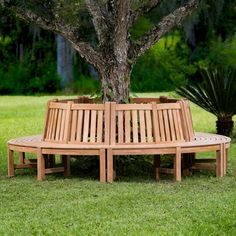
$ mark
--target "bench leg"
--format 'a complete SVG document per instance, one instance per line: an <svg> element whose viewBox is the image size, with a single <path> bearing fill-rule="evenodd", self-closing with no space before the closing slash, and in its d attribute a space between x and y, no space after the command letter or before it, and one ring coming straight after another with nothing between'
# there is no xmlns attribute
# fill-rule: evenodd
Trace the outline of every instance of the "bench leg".
<svg viewBox="0 0 236 236"><path fill-rule="evenodd" d="M43 156L40 148L39 147L37 154L37 180L42 181L44 178L45 180L45 160L44 156Z"/></svg>
<svg viewBox="0 0 236 236"><path fill-rule="evenodd" d="M219 149L216 153L216 176L219 177L223 177L224 173L224 154L223 145L220 145L220 151Z"/></svg>
<svg viewBox="0 0 236 236"><path fill-rule="evenodd" d="M187 154L183 154L184 167L183 168L183 175L186 176L192 176L192 168L194 164L195 154L196 153L185 153Z"/></svg>
<svg viewBox="0 0 236 236"><path fill-rule="evenodd" d="M101 149L100 152L100 157L99 155L100 163L100 182L106 182L106 154L105 149Z"/></svg>
<svg viewBox="0 0 236 236"><path fill-rule="evenodd" d="M225 143L223 144L223 148L224 162L224 171L223 175L226 175L227 169L227 151Z"/></svg>
<svg viewBox="0 0 236 236"><path fill-rule="evenodd" d="M9 177L13 177L14 175L14 161L13 150L10 150L8 147L8 175Z"/></svg>
<svg viewBox="0 0 236 236"><path fill-rule="evenodd" d="M113 182L113 156L112 149L108 149L107 152L107 181L111 183Z"/></svg>
<svg viewBox="0 0 236 236"><path fill-rule="evenodd" d="M228 149L226 149L225 152L225 163L226 161L225 166L225 175L227 173L228 165Z"/></svg>
<svg viewBox="0 0 236 236"><path fill-rule="evenodd" d="M154 155L154 159L153 162L154 160L153 166L154 164L154 176L156 181L160 181L160 167L161 159L160 155L156 155L155 157Z"/></svg>
<svg viewBox="0 0 236 236"><path fill-rule="evenodd" d="M181 181L181 149L182 148L178 147L176 149L176 156L174 158L174 180L177 181Z"/></svg>
<svg viewBox="0 0 236 236"><path fill-rule="evenodd" d="M70 168L70 156L64 155L61 156L61 157L64 169L64 176L66 177L70 176L71 173Z"/></svg>
<svg viewBox="0 0 236 236"><path fill-rule="evenodd" d="M55 159L55 155L50 154L49 156L48 154L49 164L50 168L51 168L55 167L55 163L56 163Z"/></svg>
<svg viewBox="0 0 236 236"><path fill-rule="evenodd" d="M25 164L25 153L23 152L19 152L19 164Z"/></svg>

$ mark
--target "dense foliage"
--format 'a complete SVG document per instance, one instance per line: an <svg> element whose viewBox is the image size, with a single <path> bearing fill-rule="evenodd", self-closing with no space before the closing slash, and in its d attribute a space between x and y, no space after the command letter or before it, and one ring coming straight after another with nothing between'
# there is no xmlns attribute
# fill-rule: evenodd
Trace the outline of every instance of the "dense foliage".
<svg viewBox="0 0 236 236"><path fill-rule="evenodd" d="M187 98L207 111L213 114L217 117L217 133L225 135L230 136L232 132L234 123L232 118L236 113L236 67L229 67L225 69L219 66L218 68L216 67L201 70L201 82L194 82L178 89L177 92L181 95Z"/></svg>
<svg viewBox="0 0 236 236"><path fill-rule="evenodd" d="M177 28L171 32L136 62L131 77L131 90L136 92L141 91L169 91L181 86L186 85L190 79L196 81L201 80L198 70L199 67L211 66L216 64L226 66L236 64L236 27L234 23L236 19L236 0L222 1L204 0L195 14L185 22L183 28ZM57 75L57 71L56 42L54 34L45 31L32 24L27 24L0 7L0 94L20 94L53 93L61 90L60 76ZM94 93L99 91L100 87L97 72L80 57L75 53L73 57L73 82L67 87L68 91L78 93ZM174 8L173 4L164 1L159 8L152 11L146 16L141 18L136 24L131 31L132 38L137 38L150 28L166 12ZM85 13L82 13L81 24L88 24L92 30Z"/></svg>

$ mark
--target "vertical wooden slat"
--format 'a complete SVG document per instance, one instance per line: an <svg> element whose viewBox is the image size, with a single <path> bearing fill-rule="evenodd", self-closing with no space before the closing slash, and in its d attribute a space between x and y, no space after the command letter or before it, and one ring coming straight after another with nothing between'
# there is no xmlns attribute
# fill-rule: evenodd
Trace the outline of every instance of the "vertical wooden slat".
<svg viewBox="0 0 236 236"><path fill-rule="evenodd" d="M50 108L49 109L49 113L48 126L47 135L47 139L50 139L52 127L53 125L52 119L53 120L54 109Z"/></svg>
<svg viewBox="0 0 236 236"><path fill-rule="evenodd" d="M57 131L59 125L58 120L58 109L54 109L54 113L53 120L52 130L50 139L53 140L55 140L56 135L56 131Z"/></svg>
<svg viewBox="0 0 236 236"><path fill-rule="evenodd" d="M152 123L151 114L150 110L147 110L145 113L146 117L146 121L147 135L147 140L149 143L153 142L152 131Z"/></svg>
<svg viewBox="0 0 236 236"><path fill-rule="evenodd" d="M62 118L62 113L63 113L61 109L59 109L58 114L58 124L61 124ZM60 138L60 125L56 131L56 134L55 139L57 142Z"/></svg>
<svg viewBox="0 0 236 236"><path fill-rule="evenodd" d="M170 137L170 131L169 126L168 115L167 110L163 110L164 125L165 132L166 136L166 141L170 142L171 138Z"/></svg>
<svg viewBox="0 0 236 236"><path fill-rule="evenodd" d="M73 110L72 113L72 120L71 129L71 133L70 138L71 142L75 142L76 138L76 134L77 122L76 123L78 115L78 114L77 110Z"/></svg>
<svg viewBox="0 0 236 236"><path fill-rule="evenodd" d="M174 124L172 110L168 110L168 115L170 127L171 139L171 141L176 141L176 138Z"/></svg>
<svg viewBox="0 0 236 236"><path fill-rule="evenodd" d="M104 129L105 129L104 132L104 140L105 144L108 144L106 145L110 144L110 135L111 123L110 125L111 120L110 115L111 117L111 104L110 102L106 102L105 105L104 110L105 108L104 115L105 113L105 117L104 124L105 122Z"/></svg>
<svg viewBox="0 0 236 236"><path fill-rule="evenodd" d="M98 111L97 130L97 142L100 143L102 142L103 130L103 111L99 110L101 111Z"/></svg>
<svg viewBox="0 0 236 236"><path fill-rule="evenodd" d="M156 143L160 142L160 133L158 118L157 107L155 102L152 102L152 110L153 120L152 118L153 124L153 130L154 128L153 132L154 138Z"/></svg>
<svg viewBox="0 0 236 236"><path fill-rule="evenodd" d="M183 133L183 131L181 123L180 115L180 111L178 109L177 114L177 123L179 128L180 140L184 140Z"/></svg>
<svg viewBox="0 0 236 236"><path fill-rule="evenodd" d="M44 126L43 140L45 140L47 138L47 134L49 126L48 124L49 120L50 104L51 101L48 101L47 104L46 108L46 112Z"/></svg>
<svg viewBox="0 0 236 236"><path fill-rule="evenodd" d="M134 143L138 143L139 139L138 138L138 121L137 110L133 110L132 113L132 120L133 136L133 141Z"/></svg>
<svg viewBox="0 0 236 236"><path fill-rule="evenodd" d="M125 143L130 143L130 124L131 126L130 121L130 117L131 119L130 115L130 111L125 111Z"/></svg>
<svg viewBox="0 0 236 236"><path fill-rule="evenodd" d="M83 142L88 142L89 125L90 119L90 110L85 110L85 113L83 121Z"/></svg>
<svg viewBox="0 0 236 236"><path fill-rule="evenodd" d="M111 131L110 142L113 146L116 142L116 128L117 130L116 123L116 104L115 102L111 102L111 118L110 116L111 124L110 123Z"/></svg>
<svg viewBox="0 0 236 236"><path fill-rule="evenodd" d="M188 120L189 127L190 141L194 140L195 135L194 134L193 124L191 111L190 109L190 105L188 101L187 100L183 101L185 102L186 111L186 115Z"/></svg>
<svg viewBox="0 0 236 236"><path fill-rule="evenodd" d="M118 111L118 130L117 128L118 134L118 143L123 143L124 141L124 129L123 125L124 127L124 122L123 111Z"/></svg>
<svg viewBox="0 0 236 236"><path fill-rule="evenodd" d="M175 131L176 134L176 138L178 142L181 138L180 135L180 134L178 122L177 114L177 110L173 110L173 117L175 130L176 132Z"/></svg>
<svg viewBox="0 0 236 236"><path fill-rule="evenodd" d="M144 143L146 142L146 126L145 121L144 112L145 111L141 110L139 112L140 125L138 126L140 126L140 130L141 142Z"/></svg>
<svg viewBox="0 0 236 236"><path fill-rule="evenodd" d="M161 136L160 140L162 141L166 141L164 128L163 115L162 110L158 110L158 118L160 130L160 138Z"/></svg>
<svg viewBox="0 0 236 236"><path fill-rule="evenodd" d="M91 120L90 135L90 142L94 142L93 143L95 142L96 130L97 115L97 111L93 110L91 112Z"/></svg>
<svg viewBox="0 0 236 236"><path fill-rule="evenodd" d="M184 138L186 141L190 141L189 125L189 118L188 120L187 115L186 104L184 100L181 100L177 103L179 103L181 108L180 111L180 115L181 121L184 137Z"/></svg>
<svg viewBox="0 0 236 236"><path fill-rule="evenodd" d="M60 128L60 134L59 141L63 141L64 133L65 129L64 131L66 120L66 110L63 109L62 112L62 118Z"/></svg>
<svg viewBox="0 0 236 236"><path fill-rule="evenodd" d="M64 143L68 143L69 139L70 132L71 128L71 124L72 110L71 111L72 103L74 102L70 101L68 102L67 103L67 109L65 110L66 114L65 124L64 131L63 141Z"/></svg>
<svg viewBox="0 0 236 236"><path fill-rule="evenodd" d="M82 124L83 120L84 112L83 110L79 110L77 111L78 113L78 118L77 129L77 133L76 140L77 142L81 142L82 140L82 131L83 127Z"/></svg>

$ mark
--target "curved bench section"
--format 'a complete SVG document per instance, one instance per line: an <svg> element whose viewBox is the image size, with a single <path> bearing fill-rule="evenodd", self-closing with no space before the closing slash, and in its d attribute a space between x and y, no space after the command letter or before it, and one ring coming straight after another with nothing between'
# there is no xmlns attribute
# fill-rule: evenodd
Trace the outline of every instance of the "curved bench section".
<svg viewBox="0 0 236 236"><path fill-rule="evenodd" d="M38 180L41 180L45 178L45 174L49 173L64 172L67 176L69 173L69 160L68 155L77 155L81 156L86 155L98 155L100 162L100 182L106 182L106 172L105 167L106 163L105 154L105 150L109 144L110 108L110 103L100 104L76 104L70 100L67 103L55 101L49 101L47 107L44 132L42 138L39 136L34 136L12 140L8 142L8 176L14 176L14 168L24 168L29 167L29 163L24 158L25 153L35 153L37 156L37 170ZM57 154L62 156L63 167L56 168L51 166L47 169L47 159L51 159ZM20 165L14 165L13 151L18 151L20 154Z"/></svg>
<svg viewBox="0 0 236 236"><path fill-rule="evenodd" d="M113 102L108 102L104 104L93 104L94 100L84 97L76 99L48 101L47 106L44 131L42 136L32 136L15 139L8 142L8 176L14 176L14 170L18 168L29 168L37 166L37 176L38 180L44 179L46 174L51 173L64 172L65 175L69 175L70 170L69 155L98 155L100 162L100 182L108 181L113 182L115 175L114 155L143 155L152 154L156 155L154 159L154 164L156 179L159 180L161 173L173 173L176 181L181 181L181 157L183 156L184 165L183 166L184 172L190 172L194 169L211 169L216 171L216 175L222 177L226 173L227 165L227 153L230 143L230 138L224 136L202 133L194 133L189 102L185 100L169 99L165 97L155 98L140 98L132 99L133 104L117 104ZM173 170L161 168L160 159L160 154L174 154L174 166ZM216 159L195 159L195 153L209 151L216 152ZM25 159L25 153L32 153L37 155L37 161ZM61 155L62 163L61 167L55 167L55 155ZM15 151L19 152L19 163L15 166L13 154Z"/></svg>
<svg viewBox="0 0 236 236"><path fill-rule="evenodd" d="M226 150L229 148L230 138L218 135L204 134L199 133L195 134L189 134L185 131L191 129L184 129L184 124L182 123L191 117L186 117L186 112L181 101L176 103L158 104L155 102L144 104L121 104L111 103L111 128L110 145L107 154L107 180L112 183L116 175L114 164L114 160L113 156L120 155L146 155L151 154L155 155L168 154L174 154L174 167L171 173L173 173L176 181L181 181L181 158L182 154L213 151L217 153L216 164L216 172L217 176L222 177L226 171ZM160 173L164 171L160 166L160 157L156 157L154 160L154 165L157 181L160 177ZM189 136L194 138L192 140L188 140ZM193 166L189 166L189 169L193 168Z"/></svg>

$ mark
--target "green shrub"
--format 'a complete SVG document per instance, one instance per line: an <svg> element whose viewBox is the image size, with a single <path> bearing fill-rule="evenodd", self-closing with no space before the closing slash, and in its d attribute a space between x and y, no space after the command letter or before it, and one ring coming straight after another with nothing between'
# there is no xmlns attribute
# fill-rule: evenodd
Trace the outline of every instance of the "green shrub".
<svg viewBox="0 0 236 236"><path fill-rule="evenodd" d="M8 66L7 71L0 67L0 76L1 80L0 87L0 95L7 94L24 94L47 93L51 93L56 92L59 88L59 78L56 72L56 65L53 63L46 65L46 62L44 65L44 70L42 74L37 72L29 63L24 62L22 63L16 63Z"/></svg>
<svg viewBox="0 0 236 236"><path fill-rule="evenodd" d="M27 91L29 75L29 72L27 68L20 64L14 64L9 66L7 71L3 71L5 70L2 68L0 68L0 76L1 80L0 87L0 93L1 95L6 94L21 94L26 92Z"/></svg>
<svg viewBox="0 0 236 236"><path fill-rule="evenodd" d="M72 91L77 94L91 94L98 93L100 90L100 84L99 80L97 80L88 76L81 74L80 75L75 77L75 81L72 85Z"/></svg>
<svg viewBox="0 0 236 236"><path fill-rule="evenodd" d="M137 63L134 67L131 77L131 90L137 92L169 91L174 90L176 87L181 86L186 84L188 76L189 76L195 72L195 66L188 64L188 55L187 50L185 45L180 43L179 40L180 40L178 36L173 36L160 40L160 42L153 47L143 56L139 59ZM176 47L182 47L182 51L186 51L186 53L179 57L176 52Z"/></svg>

